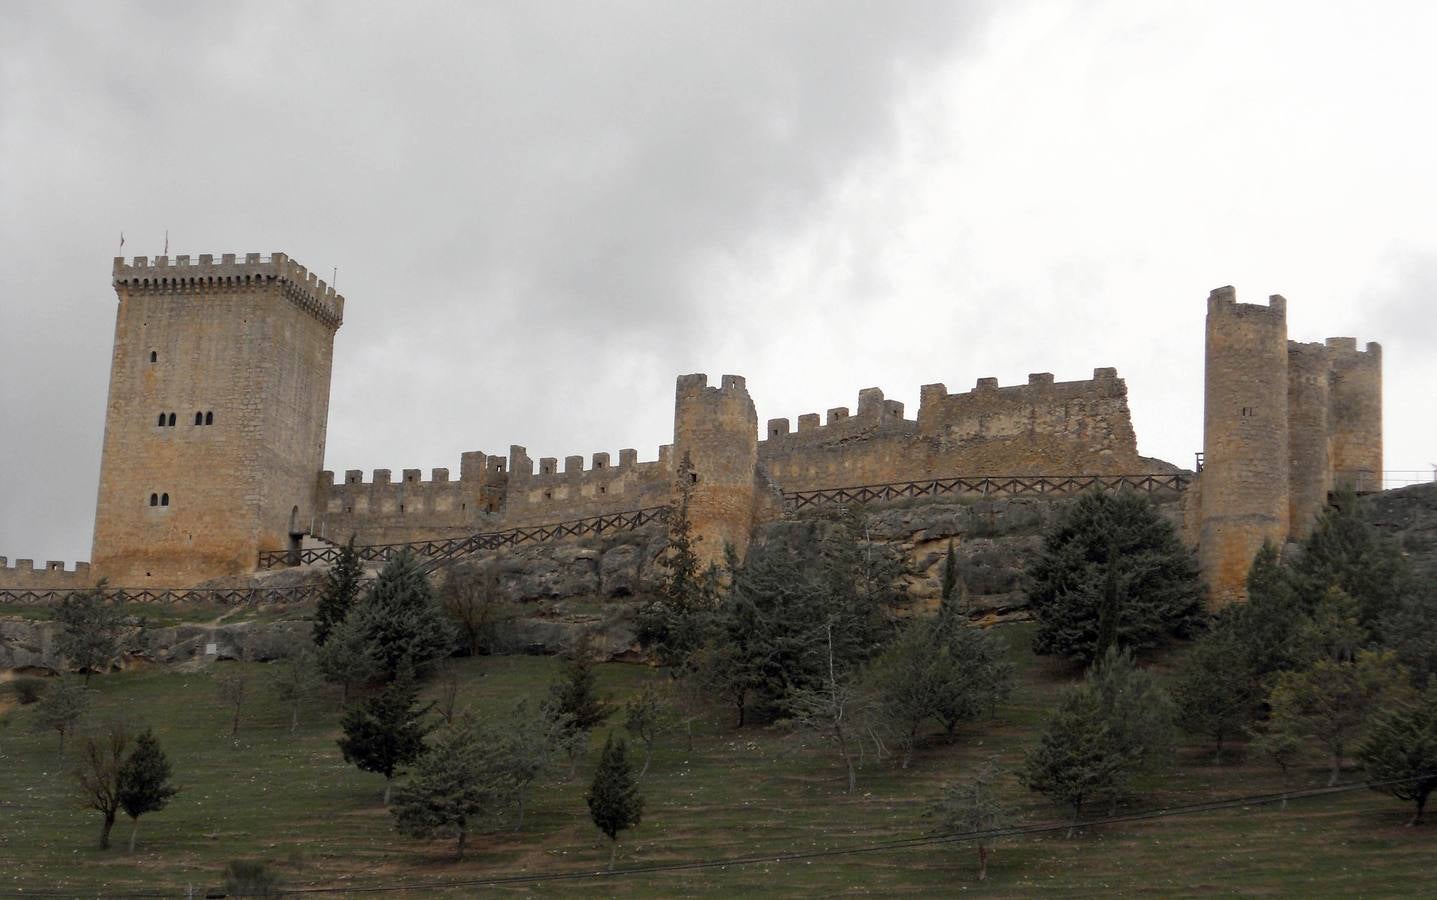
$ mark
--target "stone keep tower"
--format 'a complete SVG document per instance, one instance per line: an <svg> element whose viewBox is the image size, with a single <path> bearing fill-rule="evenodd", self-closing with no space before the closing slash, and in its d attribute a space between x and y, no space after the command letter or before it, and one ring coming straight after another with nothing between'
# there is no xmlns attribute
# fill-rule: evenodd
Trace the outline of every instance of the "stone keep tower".
<svg viewBox="0 0 1437 900"><path fill-rule="evenodd" d="M746 552L755 516L757 453L757 411L746 389L744 377L724 374L720 388L708 387L705 374L691 374L677 378L675 409L674 456L676 468L687 455L692 467L692 493L690 503L690 518L695 536L701 539L695 549L702 561L722 563L725 543L734 545L741 559Z"/></svg>
<svg viewBox="0 0 1437 900"><path fill-rule="evenodd" d="M1251 560L1266 540L1280 545L1286 538L1289 522L1288 347L1284 297L1273 295L1266 306L1236 303L1235 290L1230 285L1210 292L1206 324L1204 418L1204 466L1201 474L1199 561L1216 607L1241 598Z"/></svg>
<svg viewBox="0 0 1437 900"><path fill-rule="evenodd" d="M118 305L92 556L94 572L120 586L181 586L254 568L257 551L295 546L316 513L317 474L323 463L334 335L342 320L344 298L284 254L200 257L114 259L113 279Z"/></svg>

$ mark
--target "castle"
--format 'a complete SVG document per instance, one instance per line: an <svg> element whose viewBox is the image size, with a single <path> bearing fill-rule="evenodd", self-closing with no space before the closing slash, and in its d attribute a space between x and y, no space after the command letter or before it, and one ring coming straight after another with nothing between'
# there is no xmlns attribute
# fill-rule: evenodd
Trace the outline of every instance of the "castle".
<svg viewBox="0 0 1437 900"><path fill-rule="evenodd" d="M1180 470L1139 456L1123 381L1112 368L1096 368L1091 379L1058 383L1046 372L1010 387L982 377L971 390L950 393L943 383L924 385L915 418L875 387L859 391L856 408L768 421L761 434L744 378L726 374L715 387L701 373L677 378L673 441L643 463L634 448L582 457L531 459L524 446L512 445L507 456L462 452L457 480L446 469L418 470L331 473L322 468L334 337L343 320L344 298L284 253L114 260L113 285L119 298L91 567L65 572L63 565L0 567L0 588L20 583L80 586L106 576L113 584L179 586L254 570L260 552L298 548L306 535L374 544L445 538L652 508L672 501L680 474L691 481L691 521L710 557L727 543L743 553L755 523L784 514L784 493L964 476L1127 476ZM1377 343L1360 352L1350 337L1307 345L1286 340L1285 300L1275 296L1264 306L1237 303L1231 287L1215 290L1208 300L1203 463L1184 499L1183 531L1198 552L1214 605L1241 598L1247 565L1263 542L1304 536L1335 486L1378 486L1382 464L1381 357Z"/></svg>

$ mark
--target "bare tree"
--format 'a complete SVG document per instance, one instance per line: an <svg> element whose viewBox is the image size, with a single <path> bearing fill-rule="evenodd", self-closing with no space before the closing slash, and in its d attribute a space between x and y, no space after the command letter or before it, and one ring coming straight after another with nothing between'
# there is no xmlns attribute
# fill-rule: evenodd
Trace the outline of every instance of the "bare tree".
<svg viewBox="0 0 1437 900"><path fill-rule="evenodd" d="M862 727L857 721L864 710L864 704L856 687L849 679L841 676L837 669L833 649L832 623L825 626L827 644L827 674L821 686L796 690L788 703L789 716L786 721L792 727L816 734L832 742L837 749L846 767L848 782L847 793L856 792L856 761L861 751L860 739Z"/></svg>
<svg viewBox="0 0 1437 900"><path fill-rule="evenodd" d="M73 773L82 807L92 809L102 814L103 822L99 842L100 849L109 849L110 836L121 802L119 778L129 740L128 730L122 721L110 721L101 730L82 736L80 743L80 759Z"/></svg>

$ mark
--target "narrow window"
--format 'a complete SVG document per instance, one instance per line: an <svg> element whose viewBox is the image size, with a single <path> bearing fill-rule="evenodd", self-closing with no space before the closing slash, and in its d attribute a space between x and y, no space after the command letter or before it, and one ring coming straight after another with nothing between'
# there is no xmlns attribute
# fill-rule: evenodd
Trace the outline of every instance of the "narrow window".
<svg viewBox="0 0 1437 900"><path fill-rule="evenodd" d="M599 494L606 494L608 488L602 484L599 488Z"/></svg>
<svg viewBox="0 0 1437 900"><path fill-rule="evenodd" d="M176 414L172 412L168 416L168 426L172 427L176 425Z"/></svg>
<svg viewBox="0 0 1437 900"><path fill-rule="evenodd" d="M149 355L149 359L151 363L157 362L157 352L152 350Z"/></svg>
<svg viewBox="0 0 1437 900"><path fill-rule="evenodd" d="M400 504L399 507L399 511L402 515L405 509L404 504Z"/></svg>
<svg viewBox="0 0 1437 900"><path fill-rule="evenodd" d="M698 483L699 477L697 473L690 473L691 483Z"/></svg>
<svg viewBox="0 0 1437 900"><path fill-rule="evenodd" d="M159 498L157 493L151 493L149 500L149 504L152 508L158 506Z"/></svg>
<svg viewBox="0 0 1437 900"><path fill-rule="evenodd" d="M552 500L552 491L544 491L544 500Z"/></svg>
<svg viewBox="0 0 1437 900"><path fill-rule="evenodd" d="M203 424L203 414L197 411L195 414L195 419L194 423L197 427Z"/></svg>
<svg viewBox="0 0 1437 900"><path fill-rule="evenodd" d="M345 510L346 513L352 513L353 510L352 507L346 507Z"/></svg>
<svg viewBox="0 0 1437 900"><path fill-rule="evenodd" d="M160 505L163 507L169 507L169 498L168 493L163 493L161 496Z"/></svg>
<svg viewBox="0 0 1437 900"><path fill-rule="evenodd" d="M165 425L166 417L164 413L160 413L158 417L157 426L160 427L164 427Z"/></svg>
<svg viewBox="0 0 1437 900"><path fill-rule="evenodd" d="M213 412L208 410L205 414L204 424L208 426L213 424Z"/></svg>

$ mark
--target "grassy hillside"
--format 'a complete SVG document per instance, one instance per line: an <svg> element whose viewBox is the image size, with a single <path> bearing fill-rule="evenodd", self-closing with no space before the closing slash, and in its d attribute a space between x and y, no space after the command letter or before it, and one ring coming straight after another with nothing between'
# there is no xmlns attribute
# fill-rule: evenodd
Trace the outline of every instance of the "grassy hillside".
<svg viewBox="0 0 1437 900"><path fill-rule="evenodd" d="M260 687L235 741L209 675L155 669L95 678L97 712L153 726L172 760L182 792L167 810L142 818L137 853L124 852L130 822L117 824L115 850L96 851L99 815L75 808L52 734L31 735L27 708L9 708L0 719L0 894L41 891L94 895L214 887L227 860L257 857L276 863L289 885L345 888L599 868L608 860L606 843L589 822L582 797L604 733L598 732L574 779L554 778L539 787L524 831L480 835L463 864L452 860L450 843L400 839L379 802L383 780L345 765L335 745L338 717L333 698L314 704L297 733L288 733L288 713ZM973 880L973 852L966 846L936 846L808 860L518 886L510 890L621 895L804 895L852 892L930 894L959 892L1193 895L1220 892L1296 895L1423 893L1429 890L1437 829L1404 829L1406 808L1379 794L1359 791L1277 807L1255 807L1090 829L1069 840L1060 833L1008 839L1000 848L984 886ZM1015 765L1066 676L1028 654L1025 626L1003 628L1021 675L1015 699L996 719L950 745L934 734L907 772L890 763L865 767L856 797L843 794L844 776L832 752L768 728L733 730L723 709L697 727L692 752L677 735L659 753L642 787L648 799L644 820L622 843L621 866L833 848L922 834L934 825L924 814L944 783L991 755ZM1174 771L1150 785L1141 808L1280 790L1279 774L1255 760L1214 767L1209 748L1196 742L1180 751ZM463 661L462 701L482 713L543 693L559 668L551 657L503 657ZM634 665L600 666L601 687L619 700L663 673ZM1063 812L1010 781L1012 795L1030 822L1058 820ZM1319 759L1296 776L1293 786L1318 787L1326 776ZM272 674L263 665L254 667L260 681Z"/></svg>

